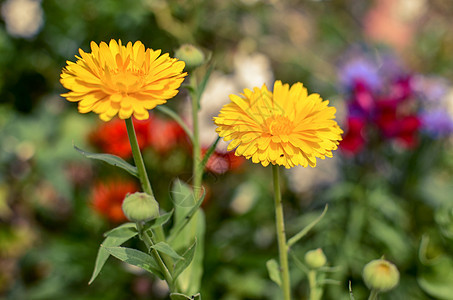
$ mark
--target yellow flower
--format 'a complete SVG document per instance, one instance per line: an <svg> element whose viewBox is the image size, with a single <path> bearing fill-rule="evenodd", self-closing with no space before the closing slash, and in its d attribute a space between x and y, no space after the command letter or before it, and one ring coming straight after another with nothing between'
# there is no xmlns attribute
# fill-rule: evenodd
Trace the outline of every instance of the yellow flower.
<svg viewBox="0 0 453 300"><path fill-rule="evenodd" d="M230 95L231 103L225 105L221 110L219 116L213 119L217 127L216 131L226 141L230 141L228 148L229 152L235 148L237 157L242 155L256 163L260 162L264 167L270 164L277 165L282 165L288 168L298 165L316 167L316 158L332 157L332 151L337 148L343 132L335 120L336 108L328 106L329 101L323 101L318 94L308 94L301 82L290 86L277 80L271 93L264 84L261 89L257 88L253 90L245 89L241 97L234 95Z"/></svg>
<svg viewBox="0 0 453 300"><path fill-rule="evenodd" d="M132 115L141 121L149 118L148 110L152 109L158 105L165 103L169 99L175 96L187 73L182 73L186 63L175 58L170 58L168 54L161 55L161 50L146 49L139 40L133 44L129 42L125 47L120 41L111 40L109 45L102 41L98 46L95 42L91 42L91 53L86 53L79 48L80 57L76 56L77 62L67 61L67 66L62 70L60 82L66 88L71 91L61 95L71 102L78 102L78 109L80 113L87 113L92 111L98 114L103 121L109 121L117 114L122 119L127 119Z"/></svg>

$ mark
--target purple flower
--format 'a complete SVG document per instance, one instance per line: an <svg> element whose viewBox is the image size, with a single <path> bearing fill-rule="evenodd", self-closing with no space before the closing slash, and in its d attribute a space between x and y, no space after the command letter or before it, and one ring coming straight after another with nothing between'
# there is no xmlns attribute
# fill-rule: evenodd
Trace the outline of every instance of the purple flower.
<svg viewBox="0 0 453 300"><path fill-rule="evenodd" d="M424 131L434 138L440 138L445 137L453 133L453 121L452 116L447 113L444 109L434 109L432 110L424 111L421 115L422 124Z"/></svg>
<svg viewBox="0 0 453 300"><path fill-rule="evenodd" d="M380 88L382 83L379 74L377 65L373 63L373 62L362 57L358 57L360 58L355 58L349 61L340 68L338 76L339 76L341 86L346 89L349 90L353 89L359 84L363 85L372 90L376 90Z"/></svg>
<svg viewBox="0 0 453 300"><path fill-rule="evenodd" d="M446 79L441 77L433 76L428 76L418 75L414 77L412 86L414 90L421 98L421 99L425 100L429 102L437 102L441 101L443 97L447 94L448 90L448 83Z"/></svg>

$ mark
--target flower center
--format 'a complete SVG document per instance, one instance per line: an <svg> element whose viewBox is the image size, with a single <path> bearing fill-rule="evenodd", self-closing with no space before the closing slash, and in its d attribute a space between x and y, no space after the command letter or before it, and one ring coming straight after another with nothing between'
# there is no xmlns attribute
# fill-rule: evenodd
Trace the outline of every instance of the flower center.
<svg viewBox="0 0 453 300"><path fill-rule="evenodd" d="M291 121L286 117L278 115L268 118L265 123L269 126L268 127L269 133L273 136L286 135L290 134L292 132L294 125L293 127L293 122Z"/></svg>
<svg viewBox="0 0 453 300"><path fill-rule="evenodd" d="M111 82L115 90L122 93L132 93L136 91L142 84L142 76L139 72L132 70L119 70L111 75Z"/></svg>

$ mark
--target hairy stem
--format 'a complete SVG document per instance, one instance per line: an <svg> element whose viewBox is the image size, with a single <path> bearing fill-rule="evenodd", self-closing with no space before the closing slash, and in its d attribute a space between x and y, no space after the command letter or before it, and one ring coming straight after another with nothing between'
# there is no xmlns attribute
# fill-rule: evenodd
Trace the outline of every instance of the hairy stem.
<svg viewBox="0 0 453 300"><path fill-rule="evenodd" d="M282 285L281 287L283 291L284 300L291 300L290 281L288 261L288 248L286 242L286 235L285 231L282 201L280 188L279 177L279 170L278 166L274 165L272 167L273 173L274 195L275 206L276 226L278 241L278 245L280 261L280 270L282 281Z"/></svg>

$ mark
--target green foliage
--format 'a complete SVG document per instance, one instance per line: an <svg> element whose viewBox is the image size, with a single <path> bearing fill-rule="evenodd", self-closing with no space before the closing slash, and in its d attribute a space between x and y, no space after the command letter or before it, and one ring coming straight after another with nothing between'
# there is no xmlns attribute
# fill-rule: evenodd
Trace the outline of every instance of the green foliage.
<svg viewBox="0 0 453 300"><path fill-rule="evenodd" d="M89 153L77 148L81 155L74 154L73 144L89 150L89 134L97 125L96 116L77 114L77 105L64 100L58 95L64 92L57 80L65 60L73 60L79 48L89 52L89 43L121 38L123 42L141 40L148 47L170 53L184 42L193 42L212 54L211 62L202 66L194 88L185 83L190 93L210 92L209 104L229 96L209 91L211 81L226 73L225 79L237 75L235 54L261 53L270 59L274 78L289 82L302 81L311 90L327 95L340 114L343 98L336 88L336 66L343 58L339 54L366 35L365 18L374 4L351 1L297 1L281 2L269 1L138 1L126 2L110 0L65 1L47 0L35 1L44 10L45 22L40 32L30 38L13 37L7 30L5 17L0 32L0 201L1 238L0 255L0 292L2 299L50 300L63 298L73 300L163 299L155 277L133 272L121 263L106 263L111 251L126 261L151 269L152 256L141 252L146 258L132 251L138 244L136 225L129 222L120 226L93 211L93 183L112 176L138 175L131 161L106 154ZM427 143L426 156L417 156L413 150L402 150L396 145L354 158L344 158L338 150L333 156L339 157L339 178L330 185L322 184L315 169L309 169L299 183L313 183L304 193L293 192L291 185L283 185L285 213L291 248L293 288L295 299L305 299L308 290L305 266L299 260L307 250L320 247L325 251L329 265L341 267L327 277L337 279L341 284L325 286L323 297L327 299L353 299L351 285L356 299L366 299L368 292L361 281L361 271L365 262L383 255L396 263L401 272L401 284L392 292L380 295L380 299L451 299L453 216L451 205L453 158L450 143ZM220 175L208 171L202 180L206 188L201 199L194 197L190 186L178 180L170 187L168 181L178 176L190 183L190 154L185 143L175 151L162 153L149 149L143 153L159 206L169 212L145 224L143 230L150 232L162 226L170 233L170 242L158 251L174 257L172 274L184 289L180 299L189 299L200 291L205 299L234 300L272 300L278 298L277 288L267 277L276 271L276 262L263 264L276 253L268 171L247 161L239 170ZM417 35L406 49L398 49L414 70L452 78L453 61L450 54L453 44L450 17L453 8L441 1L432 1L422 9L423 27L413 26ZM188 109L182 104L187 91L183 91L166 105L186 123ZM420 239L429 235L430 241L422 257L417 255ZM326 202L330 211L314 226ZM113 168L86 160L82 155L120 168ZM98 248L98 237L105 231L102 247ZM197 282L189 292L187 285L189 279ZM416 6L404 11L404 21ZM244 185L254 186L257 190L243 189ZM351 281L349 296L346 286ZM85 283L92 273L89 286ZM128 248L118 247L126 243Z"/></svg>
<svg viewBox="0 0 453 300"><path fill-rule="evenodd" d="M194 257L197 243L195 239L195 242L183 253L181 258L176 261L173 273L173 279L176 280L183 271L189 266L192 261Z"/></svg>
<svg viewBox="0 0 453 300"><path fill-rule="evenodd" d="M187 265L181 262L175 266L175 272L178 276L178 282L184 292L190 294L198 292L201 286L201 282L203 266L203 248L195 246L194 240L202 246L204 241L205 223L204 213L199 208L204 198L204 193L199 200L194 195L192 189L186 184L178 179L173 184L171 192L172 197L175 208L174 219L174 225L170 233L168 240L174 249L190 249L184 254L191 258ZM176 266L178 266L178 272L176 272Z"/></svg>
<svg viewBox="0 0 453 300"><path fill-rule="evenodd" d="M97 255L94 270L89 283L90 284L94 281L99 274L111 253L106 248L111 247L119 246L138 234L134 223L127 223L120 226L105 233L106 238L105 238L100 247Z"/></svg>
<svg viewBox="0 0 453 300"><path fill-rule="evenodd" d="M160 252L166 254L171 257L178 260L183 259L185 259L177 253L176 252L171 246L164 242L160 242L156 244L151 246L151 248L155 249Z"/></svg>
<svg viewBox="0 0 453 300"><path fill-rule="evenodd" d="M278 263L275 259L271 259L266 262L266 266L269 274L270 279L275 282L278 286L281 286L281 276Z"/></svg>
<svg viewBox="0 0 453 300"><path fill-rule="evenodd" d="M201 296L202 295L198 294L192 296L188 296L183 294L177 293L171 293L170 296L171 300L201 300Z"/></svg>
<svg viewBox="0 0 453 300"><path fill-rule="evenodd" d="M326 205L321 215L312 222L305 227L295 235L287 241L288 248L289 247L290 247L296 243L302 238L319 222L320 222L326 213L328 208L328 205Z"/></svg>
<svg viewBox="0 0 453 300"><path fill-rule="evenodd" d="M145 253L135 249L122 247L110 247L102 245L101 244L101 248L105 249L109 254L124 262L136 266L156 275L163 280L164 278L157 263L153 257Z"/></svg>
<svg viewBox="0 0 453 300"><path fill-rule="evenodd" d="M121 158L117 156L109 154L100 154L87 152L81 149L74 145L74 148L85 157L92 159L103 161L113 166L119 167L120 168L126 171L130 174L136 177L138 177L137 167L133 166Z"/></svg>

